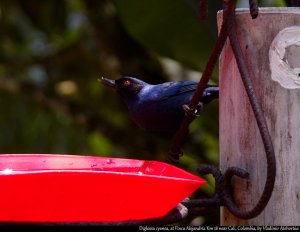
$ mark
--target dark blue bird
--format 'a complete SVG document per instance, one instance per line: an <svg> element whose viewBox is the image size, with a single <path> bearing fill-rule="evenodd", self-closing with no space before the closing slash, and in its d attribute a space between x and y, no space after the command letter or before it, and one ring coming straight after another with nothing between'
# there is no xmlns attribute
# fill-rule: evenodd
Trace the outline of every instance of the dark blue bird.
<svg viewBox="0 0 300 232"><path fill-rule="evenodd" d="M100 82L116 90L120 95L127 105L131 117L136 124L148 131L168 135L173 135L179 128L185 114L184 106L188 105L197 87L198 83L191 81L165 82L165 83L155 85L149 84L136 78L130 77L124 77L117 80L112 80L102 77ZM219 95L219 86L209 86L205 89L201 99L198 110L200 111L204 105L210 102L214 99L217 99Z"/></svg>

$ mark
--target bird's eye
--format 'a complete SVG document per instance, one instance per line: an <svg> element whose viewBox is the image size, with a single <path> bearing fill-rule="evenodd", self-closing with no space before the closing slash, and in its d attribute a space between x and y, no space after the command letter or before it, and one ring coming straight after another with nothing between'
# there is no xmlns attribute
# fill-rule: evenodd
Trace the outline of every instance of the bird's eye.
<svg viewBox="0 0 300 232"><path fill-rule="evenodd" d="M127 80L123 82L123 86L126 87L130 86L131 84L132 83L128 80Z"/></svg>

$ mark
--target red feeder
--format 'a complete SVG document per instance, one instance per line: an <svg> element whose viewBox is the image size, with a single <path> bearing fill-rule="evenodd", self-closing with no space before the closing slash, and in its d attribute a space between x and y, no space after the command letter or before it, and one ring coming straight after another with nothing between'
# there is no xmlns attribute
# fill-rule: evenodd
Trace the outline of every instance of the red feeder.
<svg viewBox="0 0 300 232"><path fill-rule="evenodd" d="M160 217L165 215L184 199L206 182L202 179L174 166L161 162L140 160L83 156L42 154L6 154L0 156L0 222L116 222L130 220L139 220Z"/></svg>

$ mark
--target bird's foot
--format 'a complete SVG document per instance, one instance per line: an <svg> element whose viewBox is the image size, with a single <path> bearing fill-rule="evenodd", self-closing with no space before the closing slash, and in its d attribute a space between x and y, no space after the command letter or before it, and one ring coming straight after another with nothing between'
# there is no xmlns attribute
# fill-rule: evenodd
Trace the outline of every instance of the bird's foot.
<svg viewBox="0 0 300 232"><path fill-rule="evenodd" d="M190 108L189 105L185 104L182 107L185 113L185 115L191 115L195 117L198 117L199 116L201 111L203 108L203 103L200 102L197 106L196 108Z"/></svg>

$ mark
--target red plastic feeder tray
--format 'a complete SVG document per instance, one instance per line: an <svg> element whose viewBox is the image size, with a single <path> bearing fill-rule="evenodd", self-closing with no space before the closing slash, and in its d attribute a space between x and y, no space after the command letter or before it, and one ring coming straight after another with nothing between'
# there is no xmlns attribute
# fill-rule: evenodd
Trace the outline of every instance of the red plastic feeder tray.
<svg viewBox="0 0 300 232"><path fill-rule="evenodd" d="M178 204L205 183L204 180L181 169L163 162L127 159L66 155L34 154L5 154L0 156L0 222L7 222L117 222L131 220L139 220L160 217L164 216Z"/></svg>

